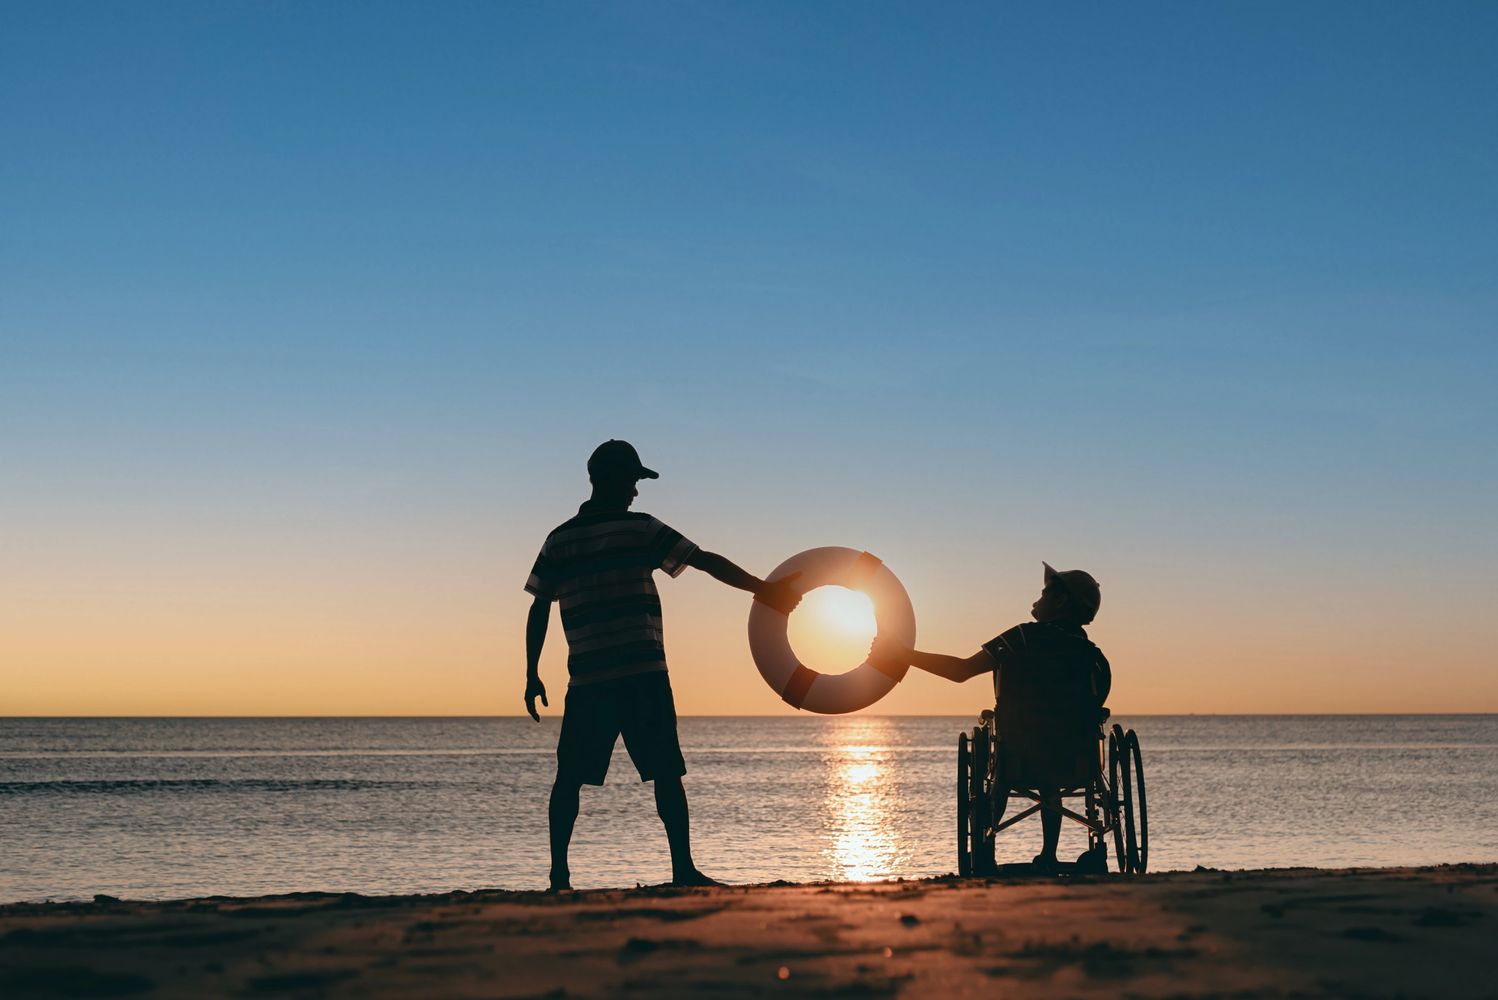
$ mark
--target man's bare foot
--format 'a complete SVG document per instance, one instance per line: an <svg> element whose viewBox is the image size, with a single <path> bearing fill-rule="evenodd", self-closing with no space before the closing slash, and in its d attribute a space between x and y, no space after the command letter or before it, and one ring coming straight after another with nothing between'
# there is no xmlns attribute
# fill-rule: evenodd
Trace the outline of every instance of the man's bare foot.
<svg viewBox="0 0 1498 1000"><path fill-rule="evenodd" d="M674 875L669 885L676 887L712 887L723 886L724 884L704 874L694 868L693 870L683 875Z"/></svg>
<svg viewBox="0 0 1498 1000"><path fill-rule="evenodd" d="M570 873L562 872L552 872L550 876L550 887L546 890L548 894L574 891L570 883Z"/></svg>

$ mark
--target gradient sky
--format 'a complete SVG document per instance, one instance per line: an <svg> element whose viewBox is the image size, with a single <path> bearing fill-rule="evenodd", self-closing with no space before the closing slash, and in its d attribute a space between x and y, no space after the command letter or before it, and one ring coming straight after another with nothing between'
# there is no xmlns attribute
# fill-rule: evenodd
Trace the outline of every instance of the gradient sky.
<svg viewBox="0 0 1498 1000"><path fill-rule="evenodd" d="M640 507L759 574L800 549L833 543L874 550L901 577L915 603L921 647L963 654L1028 614L1044 560L1094 572L1106 598L1093 634L1113 659L1118 712L1498 711L1498 392L1498 6L1487 4L859 4L46 3L0 9L0 714L510 714L522 711L524 579L542 537L586 496L585 456L606 437L630 438L663 478L643 485ZM678 705L688 713L788 712L753 671L744 634L748 600L692 571L661 583ZM986 691L913 675L874 711L971 713ZM556 620L542 671L561 709L565 646Z"/></svg>

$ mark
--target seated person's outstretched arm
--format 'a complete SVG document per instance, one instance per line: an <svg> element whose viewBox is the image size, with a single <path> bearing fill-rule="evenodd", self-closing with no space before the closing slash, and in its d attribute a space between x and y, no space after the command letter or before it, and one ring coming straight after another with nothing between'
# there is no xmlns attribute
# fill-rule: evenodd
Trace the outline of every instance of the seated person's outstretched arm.
<svg viewBox="0 0 1498 1000"><path fill-rule="evenodd" d="M981 674L991 673L995 665L994 660L986 650L980 649L973 655L965 658L943 654L917 651L893 637L877 637L870 652L870 661L889 665L906 664L959 683Z"/></svg>

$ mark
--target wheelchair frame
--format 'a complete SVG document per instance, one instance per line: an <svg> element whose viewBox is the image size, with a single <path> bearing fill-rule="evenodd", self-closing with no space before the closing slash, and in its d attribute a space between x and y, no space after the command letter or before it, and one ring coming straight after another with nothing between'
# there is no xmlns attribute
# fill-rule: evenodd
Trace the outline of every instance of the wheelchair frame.
<svg viewBox="0 0 1498 1000"><path fill-rule="evenodd" d="M1059 814L1084 826L1088 832L1087 863L1059 863L1060 872L1102 874L1107 872L1107 842L1111 835L1119 872L1136 875L1147 870L1148 854L1147 802L1139 742L1136 733L1115 724L1106 732L1101 721L1098 730L1098 759L1090 782L1062 790ZM999 865L996 856L997 834L1044 809L1039 789L1000 782L1003 746L993 710L985 710L971 732L958 735L957 832L958 874L964 876L990 876L1013 870L1029 870L1030 865ZM1011 817L1002 816L1011 796L1034 803ZM1064 799L1083 798L1083 813L1066 808Z"/></svg>

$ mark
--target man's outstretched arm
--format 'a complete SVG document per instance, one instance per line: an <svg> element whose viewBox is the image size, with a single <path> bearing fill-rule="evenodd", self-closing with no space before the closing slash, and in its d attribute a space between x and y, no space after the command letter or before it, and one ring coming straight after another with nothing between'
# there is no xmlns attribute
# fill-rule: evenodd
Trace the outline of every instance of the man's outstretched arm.
<svg viewBox="0 0 1498 1000"><path fill-rule="evenodd" d="M995 664L990 654L981 648L973 655L965 658L943 654L918 651L891 637L877 637L870 651L870 661L887 665L909 665L959 683L978 675L992 672Z"/></svg>
<svg viewBox="0 0 1498 1000"><path fill-rule="evenodd" d="M794 582L801 574L797 572L772 582L755 577L723 556L699 549L688 559L687 564L708 574L726 585L752 593L761 601L776 609L789 614L800 601L801 592Z"/></svg>
<svg viewBox="0 0 1498 1000"><path fill-rule="evenodd" d="M539 596L534 598L533 603L528 613L526 630L527 680L525 692L525 701L528 712L535 721L540 721L535 703L538 696L544 706L549 707L544 686L539 677L539 660L544 645L549 623L551 600Z"/></svg>

